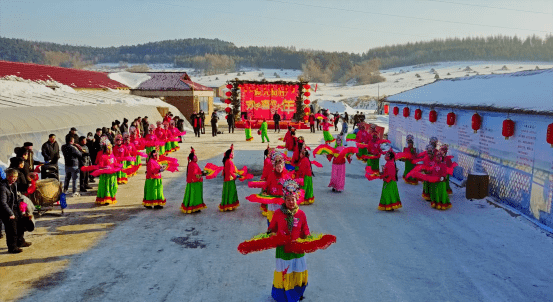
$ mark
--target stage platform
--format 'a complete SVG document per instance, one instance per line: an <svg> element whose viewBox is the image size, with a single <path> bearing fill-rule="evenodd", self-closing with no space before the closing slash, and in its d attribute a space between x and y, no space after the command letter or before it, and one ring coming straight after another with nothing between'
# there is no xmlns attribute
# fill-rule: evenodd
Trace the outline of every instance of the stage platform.
<svg viewBox="0 0 553 302"><path fill-rule="evenodd" d="M295 128L298 129L310 129L309 124L295 122L287 121L282 121L279 123L280 129L287 129L288 125L290 125ZM252 129L259 129L261 125L262 121L263 120L258 120L260 121L252 121ZM244 128L244 122L242 121L236 121L235 123L235 127L238 128ZM268 129L274 129L274 123L272 120L268 121L267 120L268 125Z"/></svg>

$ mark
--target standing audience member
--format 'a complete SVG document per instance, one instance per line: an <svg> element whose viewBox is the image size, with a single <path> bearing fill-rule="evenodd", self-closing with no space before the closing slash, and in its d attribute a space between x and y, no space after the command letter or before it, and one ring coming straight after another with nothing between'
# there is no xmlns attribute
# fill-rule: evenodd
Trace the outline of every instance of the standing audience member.
<svg viewBox="0 0 553 302"><path fill-rule="evenodd" d="M58 144L56 140L56 136L50 133L48 141L43 144L41 150L42 148L42 155L46 164L43 168L41 178L43 179L47 178L46 171L49 168L55 168L55 171L58 171L58 161L60 157L60 149ZM59 175L57 178L59 179Z"/></svg>
<svg viewBox="0 0 553 302"><path fill-rule="evenodd" d="M348 125L347 120L344 116L344 118L342 118L343 123L342 124L342 132L341 130L342 135L347 136L348 129Z"/></svg>
<svg viewBox="0 0 553 302"><path fill-rule="evenodd" d="M139 130L140 136L140 137L144 137L144 129L142 121L142 118L139 116L137 119L137 125L134 126Z"/></svg>
<svg viewBox="0 0 553 302"><path fill-rule="evenodd" d="M66 135L65 140L66 142L70 136L71 137L72 137L76 143L78 141L79 135L77 133L77 129L74 127L73 126L70 130L70 132Z"/></svg>
<svg viewBox="0 0 553 302"><path fill-rule="evenodd" d="M184 119L181 118L177 116L176 118L178 118L176 124L177 129L181 132L184 132ZM181 144L184 140L183 141L183 136L179 136L179 141Z"/></svg>
<svg viewBox="0 0 553 302"><path fill-rule="evenodd" d="M91 159L88 146L87 145L87 139L82 135L79 139L79 144L81 148L82 155L79 159L79 175L80 173L79 181L80 193L86 193L88 189L93 189L89 184L89 172L83 172L81 169L82 167L91 165Z"/></svg>
<svg viewBox="0 0 553 302"><path fill-rule="evenodd" d="M206 120L205 114L202 109L201 111L200 109L199 115L201 119L201 133L204 134L205 134L205 118Z"/></svg>
<svg viewBox="0 0 553 302"><path fill-rule="evenodd" d="M229 133L234 133L235 125L235 118L233 113L232 112L228 114L227 115L227 122L229 129Z"/></svg>
<svg viewBox="0 0 553 302"><path fill-rule="evenodd" d="M73 187L73 198L81 195L77 192L77 188L76 186L79 173L79 161L82 157L82 152L80 145L74 143L74 139L71 137L67 137L66 144L62 146L62 152L64 156L65 164L65 172L64 189L64 193L67 193L71 179L73 180L72 189Z"/></svg>
<svg viewBox="0 0 553 302"><path fill-rule="evenodd" d="M190 118L191 120L195 135L195 136L200 137L201 130L202 126L202 120L199 114L198 114L194 111Z"/></svg>
<svg viewBox="0 0 553 302"><path fill-rule="evenodd" d="M124 117L123 122L120 128L120 132L123 133L128 132L129 127L128 124L128 120L129 119L125 118Z"/></svg>
<svg viewBox="0 0 553 302"><path fill-rule="evenodd" d="M281 117L279 113L275 109L275 113L273 115L273 119L275 126L274 130L276 130L274 131L280 133L280 127L279 123L281 119Z"/></svg>
<svg viewBox="0 0 553 302"><path fill-rule="evenodd" d="M322 130L322 125L321 127L320 119L318 118L316 118L316 129L318 130ZM319 109L318 114L321 114L321 110L320 111Z"/></svg>
<svg viewBox="0 0 553 302"><path fill-rule="evenodd" d="M347 112L344 113L344 118L346 123L349 123L349 117Z"/></svg>
<svg viewBox="0 0 553 302"><path fill-rule="evenodd" d="M25 162L23 158L19 157L12 157L14 158L10 158L10 164L9 168L17 170L18 172L17 178L15 182L16 184L16 190L21 193L23 194L27 193L28 185L28 181L25 175Z"/></svg>
<svg viewBox="0 0 553 302"><path fill-rule="evenodd" d="M335 130L336 131L338 131L338 125L340 117L339 113L337 111L334 115L334 121L333 119Z"/></svg>
<svg viewBox="0 0 553 302"><path fill-rule="evenodd" d="M142 137L146 137L144 136L148 134L149 125L148 116L145 116L142 120L142 127L143 131L141 132L143 132Z"/></svg>
<svg viewBox="0 0 553 302"><path fill-rule="evenodd" d="M30 171L34 171L35 167L35 163L37 165L42 165L45 163L35 160L34 159L33 143L29 142L25 142L23 148L27 149L28 157L27 161Z"/></svg>
<svg viewBox="0 0 553 302"><path fill-rule="evenodd" d="M217 124L219 119L217 115L217 111L214 111L211 116L211 122L212 132L212 136L217 136Z"/></svg>
<svg viewBox="0 0 553 302"><path fill-rule="evenodd" d="M26 247L31 246L31 242L25 242L24 235L25 229L23 223L22 216L23 216L20 210L18 196L14 184L18 177L19 172L14 169L6 169L6 179L0 181L0 218L6 229L6 241L9 253L22 253L21 247Z"/></svg>

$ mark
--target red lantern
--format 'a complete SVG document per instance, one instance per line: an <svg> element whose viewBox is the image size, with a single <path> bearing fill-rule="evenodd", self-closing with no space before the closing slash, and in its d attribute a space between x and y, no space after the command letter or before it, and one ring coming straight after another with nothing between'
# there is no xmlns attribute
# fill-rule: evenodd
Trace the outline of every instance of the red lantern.
<svg viewBox="0 0 553 302"><path fill-rule="evenodd" d="M306 113L309 113L310 111L310 110L307 106L306 109L305 107L303 111Z"/></svg>
<svg viewBox="0 0 553 302"><path fill-rule="evenodd" d="M228 89L232 89L233 87L233 85L231 84L227 84L226 87Z"/></svg>
<svg viewBox="0 0 553 302"><path fill-rule="evenodd" d="M399 109L396 105L393 109L393 114L397 116L399 113Z"/></svg>
<svg viewBox="0 0 553 302"><path fill-rule="evenodd" d="M303 94L307 97L311 96L310 95L310 92L308 91Z"/></svg>
<svg viewBox="0 0 553 302"><path fill-rule="evenodd" d="M389 105L384 105L384 113L387 114L389 113Z"/></svg>
<svg viewBox="0 0 553 302"><path fill-rule="evenodd" d="M306 121L310 118L306 115L304 115L303 119Z"/></svg>
<svg viewBox="0 0 553 302"><path fill-rule="evenodd" d="M229 97L233 94L229 91L228 91L224 94L228 97Z"/></svg>
<svg viewBox="0 0 553 302"><path fill-rule="evenodd" d="M479 114L475 113L472 117L472 128L474 131L474 133L477 133L481 126L482 120L481 116Z"/></svg>
<svg viewBox="0 0 553 302"><path fill-rule="evenodd" d="M311 86L307 84L303 86L305 90L306 89L307 90L311 88Z"/></svg>
<svg viewBox="0 0 553 302"><path fill-rule="evenodd" d="M553 147L553 123L551 124L549 124L547 130L547 135L546 139L547 143L551 144L552 149Z"/></svg>
<svg viewBox="0 0 553 302"><path fill-rule="evenodd" d="M229 107L227 107L226 109L225 107L225 111L227 114L231 112L231 108Z"/></svg>
<svg viewBox="0 0 553 302"><path fill-rule="evenodd" d="M506 140L510 137L514 135L514 130L515 124L512 120L508 119L503 121L502 135L504 136Z"/></svg>
<svg viewBox="0 0 553 302"><path fill-rule="evenodd" d="M408 107L404 107L403 110L403 116L407 118L408 116L409 118L410 111Z"/></svg>
<svg viewBox="0 0 553 302"><path fill-rule="evenodd" d="M422 117L422 110L420 109L416 109L415 112L414 117L416 121L417 119L417 121L421 119Z"/></svg>
<svg viewBox="0 0 553 302"><path fill-rule="evenodd" d="M225 115L225 119L228 119L228 115Z"/></svg>
<svg viewBox="0 0 553 302"><path fill-rule="evenodd" d="M435 110L431 110L429 113L429 120L432 124L433 123L437 121L437 112Z"/></svg>
<svg viewBox="0 0 553 302"><path fill-rule="evenodd" d="M231 104L231 99L227 99L223 102L226 102L224 103L228 105L229 104Z"/></svg>
<svg viewBox="0 0 553 302"><path fill-rule="evenodd" d="M447 125L450 127L455 124L456 118L456 117L455 113L451 112L447 114Z"/></svg>
<svg viewBox="0 0 553 302"><path fill-rule="evenodd" d="M307 105L311 104L310 103L310 101L311 100L308 99L304 100L304 104Z"/></svg>

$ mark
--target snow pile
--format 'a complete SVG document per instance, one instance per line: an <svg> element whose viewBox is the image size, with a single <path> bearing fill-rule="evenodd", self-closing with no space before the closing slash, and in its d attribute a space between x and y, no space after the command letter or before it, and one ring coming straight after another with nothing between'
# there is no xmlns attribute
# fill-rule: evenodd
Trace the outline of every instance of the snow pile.
<svg viewBox="0 0 553 302"><path fill-rule="evenodd" d="M12 75L8 75L0 78L0 94L5 95L23 94L40 93L56 94L58 92L75 92L73 88L62 84L53 80L43 81L42 80L34 81L21 78L17 76Z"/></svg>
<svg viewBox="0 0 553 302"><path fill-rule="evenodd" d="M111 73L107 76L113 80L121 83L127 86L132 89L134 89L138 87L141 83L150 79L151 78L148 74L144 73L135 73L124 71L123 72Z"/></svg>

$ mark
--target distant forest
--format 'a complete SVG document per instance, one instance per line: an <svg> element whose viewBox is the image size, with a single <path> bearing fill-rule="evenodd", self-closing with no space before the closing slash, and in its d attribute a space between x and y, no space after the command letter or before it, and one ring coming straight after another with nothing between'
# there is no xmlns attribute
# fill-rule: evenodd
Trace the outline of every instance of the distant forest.
<svg viewBox="0 0 553 302"><path fill-rule="evenodd" d="M37 63L76 68L98 63L173 63L177 67L189 67L203 70L209 74L235 71L243 67L266 68L303 69L305 76L311 80L330 81L347 81L354 78L359 82L370 82L379 81L375 68L381 69L445 61L553 61L553 35L548 35L545 39L535 36L523 38L504 36L494 36L483 38L456 38L404 44L374 48L362 54L308 50L298 50L294 47L238 47L232 43L216 39L184 39L153 42L138 45L102 48L98 47L64 45L54 43L30 41L0 37L0 60Z"/></svg>

